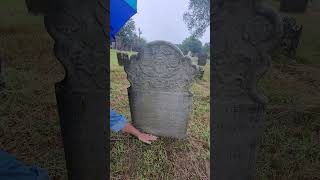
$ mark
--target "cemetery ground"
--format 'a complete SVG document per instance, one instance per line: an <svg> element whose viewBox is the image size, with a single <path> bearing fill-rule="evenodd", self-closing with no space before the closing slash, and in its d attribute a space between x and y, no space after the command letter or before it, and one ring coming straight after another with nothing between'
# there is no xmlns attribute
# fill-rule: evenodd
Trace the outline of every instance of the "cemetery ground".
<svg viewBox="0 0 320 180"><path fill-rule="evenodd" d="M16 155L17 159L28 165L35 164L47 170L53 180L65 179L66 173L65 161L54 89L54 83L64 78L64 70L52 53L53 43L41 24L41 18L27 17L22 21L18 21L18 17L26 14L21 5L21 10L11 9L1 4L0 9L1 17L0 36L0 57L4 65L2 74L5 85L0 91L0 149ZM281 56L274 56L272 66L261 82L260 87L270 99L267 114L266 128L257 161L258 169L258 179L266 180L273 179L320 179L320 62L320 39L319 35L320 27L319 22L320 12L310 11L302 15L296 15L298 22L304 25L301 44L296 58L292 59ZM163 138L151 145L145 145L134 138L123 134L111 134L111 172L113 179L144 179L148 180L159 179L205 179L208 170L209 144L209 71L207 65L204 80L196 81L192 89L194 96L192 119L188 128L189 139L181 141ZM112 91L111 98L112 106L130 119L126 88L129 86L122 68L117 65L115 52L111 51L111 83ZM4 19L7 23L2 23Z"/></svg>

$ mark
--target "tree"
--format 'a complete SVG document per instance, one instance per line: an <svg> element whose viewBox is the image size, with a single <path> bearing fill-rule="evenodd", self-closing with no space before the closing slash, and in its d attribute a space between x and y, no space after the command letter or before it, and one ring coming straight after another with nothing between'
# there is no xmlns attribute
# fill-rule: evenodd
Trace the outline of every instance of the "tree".
<svg viewBox="0 0 320 180"><path fill-rule="evenodd" d="M146 45L147 41L145 38L141 37L139 38L138 38L137 42L137 46L142 47L145 45Z"/></svg>
<svg viewBox="0 0 320 180"><path fill-rule="evenodd" d="M123 26L117 36L121 41L123 44L124 48L128 48L126 49L132 48L133 44L134 44L135 40L137 37L135 23L133 20L134 19L129 19L127 23L126 23L124 27Z"/></svg>
<svg viewBox="0 0 320 180"><path fill-rule="evenodd" d="M140 38L136 38L135 43L133 49L133 51L137 51L142 47L146 45L147 41L145 38L141 37Z"/></svg>
<svg viewBox="0 0 320 180"><path fill-rule="evenodd" d="M210 24L210 1L208 0L190 0L189 3L188 11L183 14L183 19L187 25L187 26L190 32L191 30L192 36L196 37L197 38L202 37L205 32L207 28Z"/></svg>
<svg viewBox="0 0 320 180"><path fill-rule="evenodd" d="M210 53L210 43L205 43L202 48L202 53L209 55Z"/></svg>
<svg viewBox="0 0 320 180"><path fill-rule="evenodd" d="M189 37L184 40L183 41L179 48L183 51L184 54L187 54L189 50L190 51L194 54L196 54L201 53L202 49L202 45L201 41L194 37L195 36L191 36Z"/></svg>
<svg viewBox="0 0 320 180"><path fill-rule="evenodd" d="M184 50L184 46L183 48L182 44L175 44L185 55L186 53L185 54L186 50Z"/></svg>

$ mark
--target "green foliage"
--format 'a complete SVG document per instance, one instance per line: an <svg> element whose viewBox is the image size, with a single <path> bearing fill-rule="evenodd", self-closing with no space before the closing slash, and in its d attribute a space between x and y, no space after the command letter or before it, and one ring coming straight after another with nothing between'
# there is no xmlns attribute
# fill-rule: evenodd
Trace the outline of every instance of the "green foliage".
<svg viewBox="0 0 320 180"><path fill-rule="evenodd" d="M194 54L201 53L202 49L202 45L201 41L193 36L191 36L189 37L184 40L183 41L179 48L183 51L184 54L188 53L188 51L190 51Z"/></svg>
<svg viewBox="0 0 320 180"><path fill-rule="evenodd" d="M183 14L183 18L188 27L189 31L191 31L193 36L197 37L201 37L205 33L206 29L210 24L210 1L208 0L190 0L189 2L189 6L188 11Z"/></svg>
<svg viewBox="0 0 320 180"><path fill-rule="evenodd" d="M137 39L136 47L142 47L147 44L147 40L145 38L141 37Z"/></svg>
<svg viewBox="0 0 320 180"><path fill-rule="evenodd" d="M121 29L117 36L122 42L125 47L127 47L132 46L137 38L135 23L133 20L134 19L129 19L127 23Z"/></svg>
<svg viewBox="0 0 320 180"><path fill-rule="evenodd" d="M210 55L210 43L205 43L202 48L202 53L209 55Z"/></svg>

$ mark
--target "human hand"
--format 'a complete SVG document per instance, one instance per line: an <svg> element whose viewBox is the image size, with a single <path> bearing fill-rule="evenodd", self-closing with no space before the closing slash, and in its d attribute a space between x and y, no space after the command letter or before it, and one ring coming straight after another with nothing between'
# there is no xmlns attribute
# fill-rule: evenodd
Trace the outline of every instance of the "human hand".
<svg viewBox="0 0 320 180"><path fill-rule="evenodd" d="M145 143L150 144L154 141L157 140L158 137L154 136L150 134L142 133L141 133L137 136L139 140Z"/></svg>

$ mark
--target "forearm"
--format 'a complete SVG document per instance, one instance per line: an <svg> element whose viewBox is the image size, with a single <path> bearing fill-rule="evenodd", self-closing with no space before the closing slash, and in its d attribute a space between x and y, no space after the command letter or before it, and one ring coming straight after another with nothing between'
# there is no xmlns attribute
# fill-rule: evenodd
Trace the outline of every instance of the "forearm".
<svg viewBox="0 0 320 180"><path fill-rule="evenodd" d="M133 135L134 136L139 137L140 134L141 136L141 132L137 129L130 123L128 123L122 130L122 132L128 133Z"/></svg>

